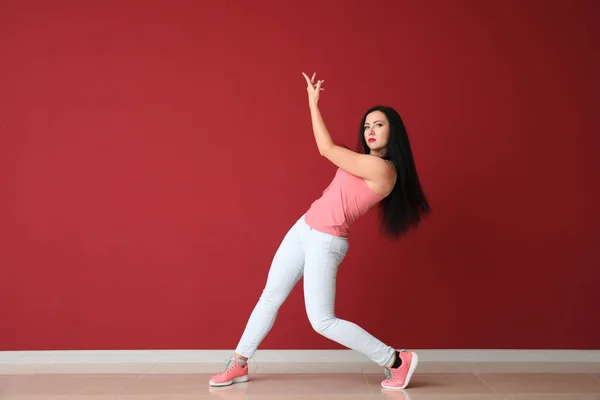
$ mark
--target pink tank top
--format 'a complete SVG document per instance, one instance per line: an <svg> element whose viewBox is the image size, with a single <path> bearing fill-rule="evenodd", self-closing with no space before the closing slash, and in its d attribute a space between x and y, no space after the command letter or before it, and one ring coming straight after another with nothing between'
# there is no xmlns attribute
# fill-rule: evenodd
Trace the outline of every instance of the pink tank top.
<svg viewBox="0 0 600 400"><path fill-rule="evenodd" d="M326 233L336 236L347 237L350 225L385 197L374 192L367 184L364 179L351 174L340 168L339 167L330 185L324 191L322 196L318 199L314 201L305 215L305 222L314 229Z"/></svg>

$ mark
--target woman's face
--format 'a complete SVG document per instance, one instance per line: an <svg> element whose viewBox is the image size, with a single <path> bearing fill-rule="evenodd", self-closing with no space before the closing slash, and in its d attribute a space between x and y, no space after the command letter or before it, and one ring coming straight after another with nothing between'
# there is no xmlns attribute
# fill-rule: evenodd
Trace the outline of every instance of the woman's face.
<svg viewBox="0 0 600 400"><path fill-rule="evenodd" d="M377 155L384 155L389 138L389 124L385 114L380 111L375 111L367 115L364 127L364 138L370 150L370 154Z"/></svg>

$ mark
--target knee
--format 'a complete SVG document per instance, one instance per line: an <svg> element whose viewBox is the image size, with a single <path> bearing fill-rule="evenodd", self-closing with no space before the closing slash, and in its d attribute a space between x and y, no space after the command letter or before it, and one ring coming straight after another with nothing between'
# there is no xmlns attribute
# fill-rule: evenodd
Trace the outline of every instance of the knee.
<svg viewBox="0 0 600 400"><path fill-rule="evenodd" d="M314 314L309 312L308 318L309 316L309 321L313 329L318 333L324 336L327 336L327 332L329 328L335 325L337 321L335 315L322 314L318 313Z"/></svg>

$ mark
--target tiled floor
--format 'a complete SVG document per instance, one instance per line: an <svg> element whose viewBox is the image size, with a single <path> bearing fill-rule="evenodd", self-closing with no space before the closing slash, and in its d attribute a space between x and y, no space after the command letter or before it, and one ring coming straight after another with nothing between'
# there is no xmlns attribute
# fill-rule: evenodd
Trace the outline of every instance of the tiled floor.
<svg viewBox="0 0 600 400"><path fill-rule="evenodd" d="M356 400L371 399L428 400L600 400L600 363L421 363L407 391L382 391L380 385L383 375L381 368L375 365L359 363L256 363L251 365L250 382L217 389L208 388L207 381L213 373L221 369L222 365L207 363L150 364L133 363L123 364L0 364L0 399L97 400L200 400L213 399L236 400Z"/></svg>

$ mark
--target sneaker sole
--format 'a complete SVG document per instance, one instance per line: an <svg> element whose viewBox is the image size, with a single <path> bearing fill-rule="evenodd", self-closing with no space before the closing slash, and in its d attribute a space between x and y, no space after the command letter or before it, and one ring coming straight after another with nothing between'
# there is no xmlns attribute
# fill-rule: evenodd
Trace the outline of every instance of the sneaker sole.
<svg viewBox="0 0 600 400"><path fill-rule="evenodd" d="M218 387L227 386L231 385L235 383L240 383L247 382L249 379L248 374L244 376L235 378L229 381L219 383L209 382L209 385L213 387Z"/></svg>
<svg viewBox="0 0 600 400"><path fill-rule="evenodd" d="M408 385L416 369L417 365L419 361L418 355L414 352L413 355L407 376L404 383L401 387L388 386L384 386L383 381L381 385L384 389L393 390L400 390L405 389Z"/></svg>

